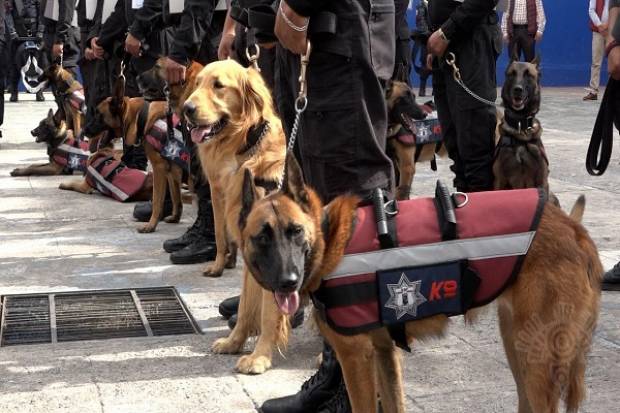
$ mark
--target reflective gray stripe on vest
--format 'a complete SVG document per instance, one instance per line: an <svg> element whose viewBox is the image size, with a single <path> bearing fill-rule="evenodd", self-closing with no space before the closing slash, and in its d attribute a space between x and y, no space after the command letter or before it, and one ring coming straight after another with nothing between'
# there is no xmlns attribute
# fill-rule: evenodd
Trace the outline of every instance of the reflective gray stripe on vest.
<svg viewBox="0 0 620 413"><path fill-rule="evenodd" d="M466 259L473 260L479 260L504 257L526 255L537 231L531 231L522 233L457 240L438 243L410 246L375 251L363 253L345 255L334 272L322 279L327 280L391 269L409 266L422 266L442 263Z"/></svg>
<svg viewBox="0 0 620 413"><path fill-rule="evenodd" d="M83 149L78 148L65 144L60 144L57 149L63 150L63 151L72 153L85 156L90 156L90 153L82 150Z"/></svg>
<svg viewBox="0 0 620 413"><path fill-rule="evenodd" d="M130 197L121 190L109 182L104 179L94 167L88 165L88 172L92 175L96 182L97 188L101 193L106 191L102 190L104 188L110 192L114 193L120 200L124 201Z"/></svg>

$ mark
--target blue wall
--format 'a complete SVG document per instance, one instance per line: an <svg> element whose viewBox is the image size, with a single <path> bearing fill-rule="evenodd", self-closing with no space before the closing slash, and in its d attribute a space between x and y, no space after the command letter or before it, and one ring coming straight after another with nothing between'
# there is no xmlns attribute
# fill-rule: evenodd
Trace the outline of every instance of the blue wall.
<svg viewBox="0 0 620 413"><path fill-rule="evenodd" d="M542 60L543 84L549 86L587 86L589 82L591 57L591 39L592 35L588 25L588 0L543 0L547 22L544 37L541 43L536 46ZM508 62L506 47L504 47L504 51L498 62L498 84L503 83L503 74ZM415 26L415 8L413 4L409 12L409 20L411 29ZM605 73L600 74L602 80L606 79L606 61L603 65ZM414 84L418 85L418 79L415 79ZM417 5L417 0L411 2Z"/></svg>

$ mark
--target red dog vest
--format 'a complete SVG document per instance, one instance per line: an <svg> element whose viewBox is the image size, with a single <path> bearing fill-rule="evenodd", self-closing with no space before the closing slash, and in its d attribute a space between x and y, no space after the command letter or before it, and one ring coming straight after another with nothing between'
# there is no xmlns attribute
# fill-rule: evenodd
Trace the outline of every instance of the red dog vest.
<svg viewBox="0 0 620 413"><path fill-rule="evenodd" d="M86 179L88 184L103 194L113 198L121 202L125 201L135 194L142 188L147 177L147 173L144 171L127 167L125 164L111 157L99 153L88 167L86 173Z"/></svg>
<svg viewBox="0 0 620 413"><path fill-rule="evenodd" d="M53 151L52 156L53 160L59 164L71 170L77 170L82 172L86 172L86 167L87 161L90 155L88 143L71 137L69 137Z"/></svg>
<svg viewBox="0 0 620 413"><path fill-rule="evenodd" d="M173 114L174 135L174 139L169 139L167 132L167 124L165 119L158 119L153 126L148 132L145 137L148 143L156 149L164 158L177 164L186 170L189 166L190 158L190 154L184 143L182 133L180 129L180 121L177 115Z"/></svg>
<svg viewBox="0 0 620 413"><path fill-rule="evenodd" d="M320 288L313 296L313 301L332 328L343 334L356 334L386 325L418 319L439 313L450 315L463 314L467 309L488 304L501 294L519 272L522 261L533 240L546 199L544 192L536 189L469 193L467 203L455 210L457 219L457 239L443 242L435 204L432 197L399 202L395 223L399 247L381 250L372 206L358 208L355 228L341 261L334 272L324 277ZM475 274L475 283L459 278L462 270ZM382 284L382 279L390 280Z"/></svg>

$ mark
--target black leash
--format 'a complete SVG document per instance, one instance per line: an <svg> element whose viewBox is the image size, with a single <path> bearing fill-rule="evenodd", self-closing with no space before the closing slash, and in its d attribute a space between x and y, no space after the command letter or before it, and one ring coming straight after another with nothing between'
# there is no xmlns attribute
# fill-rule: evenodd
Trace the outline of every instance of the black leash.
<svg viewBox="0 0 620 413"><path fill-rule="evenodd" d="M615 80L610 77L603 97L593 130L587 153L586 162L586 168L589 174L595 176L601 176L606 170L610 161L613 147L613 132L615 113L615 102L616 96L620 87L620 81Z"/></svg>

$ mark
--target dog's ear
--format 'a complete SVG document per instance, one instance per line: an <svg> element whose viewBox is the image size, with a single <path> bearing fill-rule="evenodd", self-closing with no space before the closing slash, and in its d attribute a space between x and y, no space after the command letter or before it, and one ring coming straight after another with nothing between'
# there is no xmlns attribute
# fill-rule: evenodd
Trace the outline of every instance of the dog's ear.
<svg viewBox="0 0 620 413"><path fill-rule="evenodd" d="M49 120L53 120L54 118L54 112L52 108L50 108L48 112L47 117Z"/></svg>
<svg viewBox="0 0 620 413"><path fill-rule="evenodd" d="M59 127L64 119L64 115L59 108L53 115L52 118L54 122L55 126Z"/></svg>
<svg viewBox="0 0 620 413"><path fill-rule="evenodd" d="M306 212L310 210L310 202L308 194L306 190L302 171L295 157L292 153L288 153L286 158L285 177L282 188L282 192L298 204Z"/></svg>
<svg viewBox="0 0 620 413"><path fill-rule="evenodd" d="M266 86L262 77L259 72L252 67L246 68L247 78L243 83L243 113L246 119L255 119L259 117L266 103L265 98L270 96L270 93Z"/></svg>
<svg viewBox="0 0 620 413"><path fill-rule="evenodd" d="M247 218L251 211L255 201L256 197L256 192L255 188L254 179L250 170L245 168L244 173L242 189L241 206L240 214L238 223L241 230L243 230L247 223Z"/></svg>
<svg viewBox="0 0 620 413"><path fill-rule="evenodd" d="M510 55L509 66L514 62L516 62L520 60L519 57L519 55L516 48L513 48Z"/></svg>
<svg viewBox="0 0 620 413"><path fill-rule="evenodd" d="M541 59L539 54L536 54L536 55L532 61L530 63L536 66L537 69L541 68L540 67L540 65Z"/></svg>

